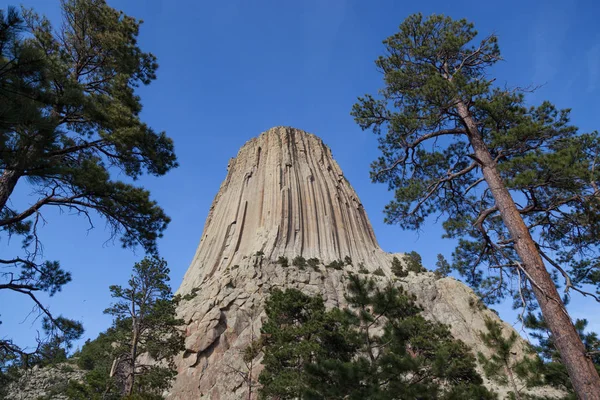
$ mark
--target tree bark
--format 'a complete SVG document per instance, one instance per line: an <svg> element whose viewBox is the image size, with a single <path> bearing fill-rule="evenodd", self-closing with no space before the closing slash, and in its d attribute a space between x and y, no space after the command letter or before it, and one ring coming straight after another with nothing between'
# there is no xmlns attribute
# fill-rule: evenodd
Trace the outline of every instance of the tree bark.
<svg viewBox="0 0 600 400"><path fill-rule="evenodd" d="M505 364L505 371L512 385L515 397L516 400L521 400L521 397L516 383L515 378L510 367L506 361Z"/></svg>
<svg viewBox="0 0 600 400"><path fill-rule="evenodd" d="M585 348L576 330L553 281L544 264L535 243L497 169L496 165L466 104L459 100L456 105L458 113L467 130L467 135L474 151L475 156L481 164L483 175L494 198L502 219L510 234L521 262L523 269L529 276L532 281L532 288L542 312L544 318L553 336L555 344L560 354L578 398L584 400L600 400L600 378L591 360L587 355Z"/></svg>
<svg viewBox="0 0 600 400"><path fill-rule="evenodd" d="M18 181L21 175L15 170L6 168L2 173L0 177L0 211L4 208Z"/></svg>
<svg viewBox="0 0 600 400"><path fill-rule="evenodd" d="M135 371L137 354L138 334L138 330L136 324L136 320L137 319L133 318L132 325L133 329L132 334L130 357L129 373L128 373L125 385L125 393L128 395L132 395L133 393L135 378Z"/></svg>

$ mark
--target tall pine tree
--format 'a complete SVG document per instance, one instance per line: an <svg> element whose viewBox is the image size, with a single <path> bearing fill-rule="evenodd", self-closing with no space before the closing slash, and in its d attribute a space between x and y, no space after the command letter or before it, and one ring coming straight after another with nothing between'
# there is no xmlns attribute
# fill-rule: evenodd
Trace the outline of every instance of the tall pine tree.
<svg viewBox="0 0 600 400"><path fill-rule="evenodd" d="M61 4L63 18L62 25L55 29L49 20L36 14L33 10L9 8L0 12L0 236L22 238L22 249L11 248L14 253L0 256L3 273L0 277L0 289L21 294L35 305L50 326L64 336L72 336L81 326L54 315L37 297L41 291L53 296L72 278L56 261L44 260L38 230L48 209L53 208L85 217L91 222L96 215L105 220L115 238L120 238L124 247L140 246L151 254L157 252L156 243L170 220L145 189L129 183L144 174L161 176L177 165L172 140L163 132L156 132L140 119L141 101L135 89L156 79L157 58L139 48L137 40L141 22L108 6L104 0L62 0ZM17 183L29 189L33 200L30 204L15 201L13 194ZM0 352L25 353L12 339L3 337L0 341ZM115 179L119 174L128 181Z"/></svg>
<svg viewBox="0 0 600 400"><path fill-rule="evenodd" d="M116 301L104 312L115 317L115 329L122 333L114 344L114 363L110 374L122 376L122 392L126 395L137 393L143 389L149 391L147 383L151 382L150 389L160 393L170 386L170 380L175 375L173 357L184 349L184 338L180 328L184 321L176 318L176 307L181 299L180 295L173 298L169 284L169 271L165 260L147 257L134 265L132 274L127 287L116 285L110 287L111 295ZM148 362L143 355L152 357L153 362Z"/></svg>
<svg viewBox="0 0 600 400"><path fill-rule="evenodd" d="M363 129L371 128L378 134L382 156L372 164L372 180L388 184L395 198L386 207L386 222L399 224L403 229L419 229L428 216L435 215L442 217L447 237L460 239L454 254L453 265L489 301L497 300L510 293L527 302L534 296L553 335L576 392L583 399L600 399L600 378L585 350L548 269L555 269L564 279L567 290L583 291L580 284L599 284L597 265L600 198L598 158L600 151L600 140L597 133L581 133L569 123L569 110L559 110L547 101L536 107L526 106L523 91L497 88L489 74L490 68L501 59L496 36L490 35L475 43L477 33L470 22L437 15L426 18L416 13L400 24L399 32L384 41L386 53L375 62L384 76L385 85L378 96L365 95L353 106L352 114Z"/></svg>

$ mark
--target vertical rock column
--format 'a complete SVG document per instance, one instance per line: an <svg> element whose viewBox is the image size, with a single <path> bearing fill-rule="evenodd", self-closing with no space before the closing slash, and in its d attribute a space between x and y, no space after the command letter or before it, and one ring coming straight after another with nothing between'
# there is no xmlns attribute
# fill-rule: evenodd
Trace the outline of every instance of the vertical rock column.
<svg viewBox="0 0 600 400"><path fill-rule="evenodd" d="M243 258L261 250L271 260L280 256L293 257L301 255L306 258L317 257L328 262L350 256L353 260L366 262L379 257L380 251L364 209L355 192L332 157L330 149L317 137L297 129L286 127L275 127L246 143L240 150L236 158L230 160L227 176L213 202L196 255L184 279L181 291L188 290L227 267L239 264Z"/></svg>

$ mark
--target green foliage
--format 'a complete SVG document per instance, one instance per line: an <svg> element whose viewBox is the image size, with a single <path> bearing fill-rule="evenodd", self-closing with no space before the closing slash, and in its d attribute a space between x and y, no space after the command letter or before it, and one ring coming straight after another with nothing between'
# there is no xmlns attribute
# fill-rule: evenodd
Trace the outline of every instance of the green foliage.
<svg viewBox="0 0 600 400"><path fill-rule="evenodd" d="M344 260L344 264L347 265L352 265L352 258L349 256L345 256Z"/></svg>
<svg viewBox="0 0 600 400"><path fill-rule="evenodd" d="M406 262L404 266L402 262L396 257L393 257L391 269L394 274L398 277L407 277L409 272L414 272L415 274L426 271L422 264L422 258L417 252L413 251L406 254L405 258Z"/></svg>
<svg viewBox="0 0 600 400"><path fill-rule="evenodd" d="M42 320L42 328L45 333L44 340L38 340L38 346L33 351L27 352L22 350L9 339L4 339L0 340L0 383L5 382L9 382L20 375L19 370L24 370L37 365L41 367L52 366L65 361L67 357L68 350L72 347L72 342L83 334L83 329L80 323L63 317L51 317L47 315Z"/></svg>
<svg viewBox="0 0 600 400"><path fill-rule="evenodd" d="M117 300L106 312L116 317L113 326L92 341L88 340L80 350L74 354L73 359L78 367L86 371L83 382L70 382L64 392L70 399L101 399L106 400L127 398L152 399L160 399L163 391L168 388L174 375L173 364L173 356L183 350L183 336L177 327L183 322L175 317L175 308L180 301L190 300L197 294L197 288L186 295L172 297L168 282L168 269L164 260L146 258L134 265L133 274L127 287L111 286L111 293ZM129 397L125 396L132 360L135 365L136 371L133 382L133 392ZM161 365L144 365L136 357L146 352ZM137 337L136 351L132 353L132 341L134 333ZM111 378L110 374L114 362L116 374Z"/></svg>
<svg viewBox="0 0 600 400"><path fill-rule="evenodd" d="M337 270L342 270L345 264L344 263L342 260L335 260L330 263L326 265L326 268L331 268Z"/></svg>
<svg viewBox="0 0 600 400"><path fill-rule="evenodd" d="M48 340L52 341L56 335L66 337L82 329L73 321L54 317L36 296L42 291L54 296L71 278L70 273L63 270L58 261L44 261L37 229L50 207L91 218L95 215L102 217L111 231L111 238L118 238L124 247L141 246L146 252L157 253L156 243L170 220L144 188L115 179L120 175L130 182L146 174L160 176L177 166L172 140L163 132L156 132L140 119L142 104L136 88L154 81L157 67L156 58L139 47L137 39L141 22L108 6L104 0L66 0L61 2L63 21L59 27L53 27L49 20L28 9L9 8L0 12L0 137L0 233L6 237L18 236L22 237L22 254L5 255L0 261L6 268L0 283L0 290L9 290L29 295L52 328ZM31 205L16 201L11 195L19 182L27 185L32 197ZM21 354L19 346L9 339L3 338L0 343L15 354Z"/></svg>
<svg viewBox="0 0 600 400"><path fill-rule="evenodd" d="M478 39L473 24L441 15L426 17L415 13L400 24L399 31L384 41L385 53L374 62L382 73L384 83L377 96L367 95L359 98L351 113L361 128L373 130L379 137L381 156L371 165L373 182L386 183L395 197L385 208L386 222L400 225L404 229L418 230L430 216L442 220L446 237L459 240L451 264L489 303L532 290L516 266L521 261L512 245L511 236L500 217L500 212L483 176L481 162L474 155L473 138L482 141L481 152L488 152L494 162L492 167L514 199L518 199L517 209L539 245L541 253L550 268L562 265L570 277L575 288L588 284L600 289L598 233L600 229L600 174L600 168L596 165L600 151L600 138L597 132L583 133L569 123L570 110L560 110L547 101L532 107L526 104L524 91L495 87L489 69L501 58L496 36L492 35ZM554 261L545 249L558 249Z"/></svg>
<svg viewBox="0 0 600 400"><path fill-rule="evenodd" d="M563 277L567 290L583 291L582 285L593 285L600 294L598 233L600 229L600 170L597 166L600 144L599 132L582 133L570 123L570 110L560 110L548 101L532 107L526 104L523 90L494 87L490 69L501 58L495 35L484 37L477 43L473 23L440 15L424 16L416 14L408 17L400 26L398 32L384 41L385 53L375 61L384 76L384 85L376 97L369 95L359 98L351 112L361 129L372 129L379 137L380 156L372 165L372 181L386 184L395 197L385 208L386 223L398 224L404 229L419 230L430 216L441 220L446 236L459 242L452 255L452 269L461 274L487 304L498 302L508 296L516 300L515 306L533 309L541 302L545 313L554 313L552 331L565 337L559 343L579 397L590 391L600 391L600 382L582 351L582 347L563 308L550 272Z"/></svg>
<svg viewBox="0 0 600 400"><path fill-rule="evenodd" d="M300 256L296 256L292 261L292 265L297 267L301 269L304 269L307 265L306 259L304 257Z"/></svg>
<svg viewBox="0 0 600 400"><path fill-rule="evenodd" d="M365 274L369 274L369 270L365 267L364 263L360 262L358 265L358 273Z"/></svg>
<svg viewBox="0 0 600 400"><path fill-rule="evenodd" d="M275 289L267 300L265 309L268 319L261 330L263 334L264 353L263 364L265 368L262 372L259 379L264 386L261 396L267 398L271 395L292 396L299 391L304 383L301 379L304 374L304 367L312 357L326 357L339 358L348 360L352 353L352 345L344 339L345 332L339 327L349 325L345 315L340 312L326 312L322 297L309 297L294 289L289 289L284 292ZM318 341L302 340L307 337L319 337ZM282 325L287 328L281 329Z"/></svg>
<svg viewBox="0 0 600 400"><path fill-rule="evenodd" d="M287 268L289 266L289 262L287 257L281 256L278 257L277 263L281 265L282 267Z"/></svg>
<svg viewBox="0 0 600 400"><path fill-rule="evenodd" d="M126 324L118 324L108 329L106 332L100 333L98 337L92 341L88 339L80 350L74 354L72 359L75 361L78 367L86 371L83 382L70 382L65 391L65 395L70 399L75 399L79 400L88 399L98 400L103 398L110 399L120 399L119 384L116 379L111 379L109 375L113 362L118 356L118 349L113 344L123 340L127 334L126 329Z"/></svg>
<svg viewBox="0 0 600 400"><path fill-rule="evenodd" d="M451 267L450 263L446 260L442 254L438 254L437 257L436 265L436 269L434 270L434 274L439 278L447 277L450 273L451 271Z"/></svg>
<svg viewBox="0 0 600 400"><path fill-rule="evenodd" d="M390 286L380 290L374 282L350 275L348 300L353 310L326 310L322 298L308 296L295 289L274 290L266 303L265 310L268 318L263 326L260 346L264 355L262 363L264 368L259 378L262 387L258 395L264 399L414 399L460 399L464 398L495 399L494 395L482 386L482 380L475 370L475 359L463 343L453 339L446 326L427 321L419 315L421 310L414 304L414 299L401 289ZM258 353L254 345L252 355L257 357Z"/></svg>
<svg viewBox="0 0 600 400"><path fill-rule="evenodd" d="M43 367L53 365L67 361L67 351L71 346L69 342L66 347L63 338L55 336L50 340L42 344L41 344L37 352L29 357L28 362L29 366L36 365Z"/></svg>
<svg viewBox="0 0 600 400"><path fill-rule="evenodd" d="M122 393L130 395L136 393L159 394L170 386L170 381L175 376L173 357L184 349L184 338L178 327L184 324L182 320L176 318L176 307L183 298L179 296L173 297L169 285L169 270L164 260L153 258L145 258L133 266L133 273L126 288L116 285L110 287L111 295L117 301L104 311L115 317L115 326L121 334L114 338L113 346ZM164 366L142 364L138 357L145 353ZM189 296L196 295L194 290Z"/></svg>
<svg viewBox="0 0 600 400"><path fill-rule="evenodd" d="M315 258L311 258L307 260L307 265L312 268L316 271L319 271L319 266L321 263L319 259Z"/></svg>
<svg viewBox="0 0 600 400"><path fill-rule="evenodd" d="M406 254L407 262L406 267L408 272L413 272L416 274L423 272L427 272L426 271L422 264L422 258L417 252L413 251L411 252Z"/></svg>
<svg viewBox="0 0 600 400"><path fill-rule="evenodd" d="M377 268L374 272L373 270L373 275L382 276L383 276L384 278L385 274L381 267Z"/></svg>
<svg viewBox="0 0 600 400"><path fill-rule="evenodd" d="M9 385L14 382L17 382L23 373L23 369L11 362L7 362L8 360L0 360L0 399L5 399L7 395L7 390Z"/></svg>
<svg viewBox="0 0 600 400"><path fill-rule="evenodd" d="M404 270L402 263L398 258L394 256L392 262L391 271L398 277L405 277L408 275L408 271Z"/></svg>
<svg viewBox="0 0 600 400"><path fill-rule="evenodd" d="M524 317L524 326L531 331L531 336L537 344L534 349L540 357L543 362L541 369L546 384L559 388L568 392L572 392L573 390L566 368L562 362L554 343L554 338L547 326L543 318L540 314L536 315L530 312ZM597 370L600 372L600 340L597 333L586 331L588 322L584 319L577 319L574 325L583 343ZM577 398L573 395L572 399Z"/></svg>
<svg viewBox="0 0 600 400"><path fill-rule="evenodd" d="M483 368L485 375L489 378L497 382L510 385L513 390L511 395L518 399L522 397L522 390L521 383L528 387L536 386L543 383L541 372L542 360L531 355L518 359L514 355L514 347L519 337L516 332L512 331L508 337L503 336L503 328L501 323L486 316L485 323L487 332L480 332L479 336L492 353L491 357L485 357L482 353L478 353L478 359Z"/></svg>
<svg viewBox="0 0 600 400"><path fill-rule="evenodd" d="M481 311L487 308L487 307L481 299L477 297L470 297L468 301L470 307L475 310Z"/></svg>

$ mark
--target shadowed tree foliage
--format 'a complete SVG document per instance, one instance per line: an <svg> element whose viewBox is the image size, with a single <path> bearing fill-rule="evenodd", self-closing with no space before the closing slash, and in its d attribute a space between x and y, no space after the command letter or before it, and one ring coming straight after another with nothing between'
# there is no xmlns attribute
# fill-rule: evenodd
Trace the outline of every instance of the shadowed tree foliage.
<svg viewBox="0 0 600 400"><path fill-rule="evenodd" d="M147 252L156 253L156 242L170 220L151 198L148 191L131 183L143 174L162 175L177 165L172 142L163 132L156 132L140 119L141 102L135 88L155 80L157 65L155 57L139 48L137 39L141 22L108 6L104 0L63 0L61 4L63 18L62 25L55 29L48 20L27 9L18 10L10 7L0 13L0 233L4 238L18 237L22 238L22 249L12 248L13 254L3 254L1 259L0 289L20 293L29 298L52 327L68 336L74 332L63 332L74 324L54 316L38 299L38 293L44 292L52 296L72 279L57 261L44 261L37 230L44 221L44 212L56 207L66 214L84 216L91 225L96 215L102 217L111 230L112 238L119 238L124 247L142 246ZM29 203L17 200L13 195L17 185L28 188L33 200ZM0 351L27 354L10 340L1 339ZM117 174L128 181L113 179Z"/></svg>
<svg viewBox="0 0 600 400"><path fill-rule="evenodd" d="M353 310L334 309L327 311L320 296L308 296L295 289L274 290L266 303L267 320L263 326L259 344L264 355L262 362L264 368L259 377L262 387L259 392L261 399L458 399L464 398L493 399L497 398L483 386L481 378L475 370L475 359L464 343L453 339L446 326L426 321L411 297L400 289L389 286L381 291L373 281L350 276L348 301ZM256 342L247 352L253 355L258 354Z"/></svg>
<svg viewBox="0 0 600 400"><path fill-rule="evenodd" d="M563 278L567 290L582 291L585 284L599 285L597 234L600 230L600 201L598 161L600 142L597 132L582 133L569 123L569 110L560 110L547 101L536 107L526 105L523 89L508 90L494 86L494 79L488 75L489 69L501 58L495 35L483 37L476 42L477 32L468 21L436 15L426 18L416 13L400 24L399 32L384 41L385 53L375 63L384 76L384 86L377 97L369 95L359 98L351 113L362 129L372 129L378 136L382 156L372 164L372 180L388 184L395 197L385 208L386 222L399 224L403 229L419 229L429 216L442 219L446 237L460 239L451 264L489 302L498 301L508 294L515 296L526 306L539 305L550 330L561 340L556 343L577 393L581 398L600 399L600 379L575 329L548 269L552 269Z"/></svg>

